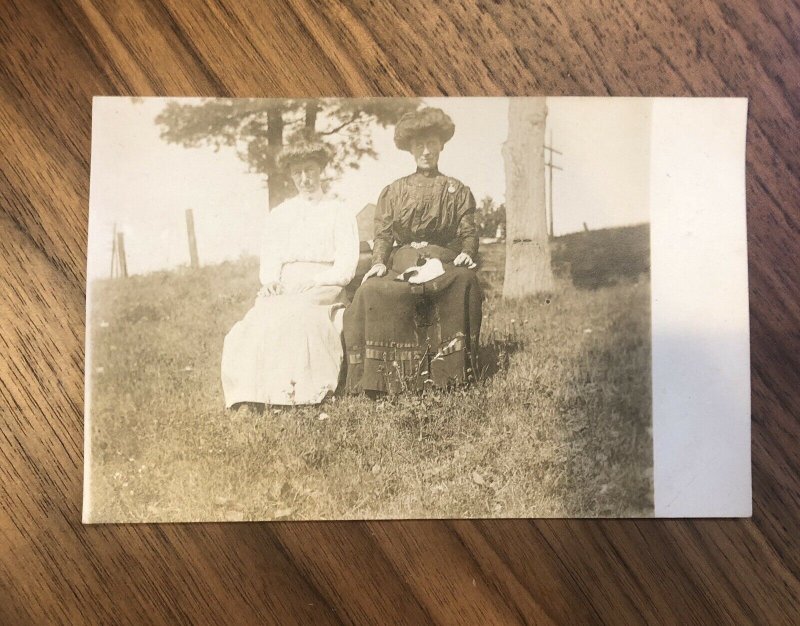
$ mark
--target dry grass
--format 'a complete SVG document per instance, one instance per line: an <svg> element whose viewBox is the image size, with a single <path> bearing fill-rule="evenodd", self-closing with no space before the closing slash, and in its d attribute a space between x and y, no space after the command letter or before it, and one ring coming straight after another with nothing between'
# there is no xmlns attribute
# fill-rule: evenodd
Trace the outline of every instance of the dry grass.
<svg viewBox="0 0 800 626"><path fill-rule="evenodd" d="M652 460L650 370L649 283L645 277L596 290L579 290L562 279L551 296L507 303L498 297L502 248L490 249L483 277L487 287L482 344L485 375L480 385L454 392L401 395L377 401L350 396L316 407L225 412L218 367L224 334L250 307L258 283L255 260L203 268L196 272L161 273L119 281L98 281L93 287L92 338L92 521L152 521L438 517L643 516L652 515Z"/></svg>

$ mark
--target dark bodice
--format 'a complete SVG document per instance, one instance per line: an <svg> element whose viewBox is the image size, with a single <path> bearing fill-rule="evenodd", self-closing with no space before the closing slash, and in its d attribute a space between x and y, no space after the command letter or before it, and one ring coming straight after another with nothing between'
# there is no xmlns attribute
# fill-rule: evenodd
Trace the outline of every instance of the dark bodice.
<svg viewBox="0 0 800 626"><path fill-rule="evenodd" d="M386 263L395 240L401 244L424 241L450 248L456 253L465 252L474 258L478 248L477 230L475 224L475 200L469 188L456 179L442 174L437 171L427 172L420 171L395 181L386 187L381 194L376 207L373 263Z"/></svg>

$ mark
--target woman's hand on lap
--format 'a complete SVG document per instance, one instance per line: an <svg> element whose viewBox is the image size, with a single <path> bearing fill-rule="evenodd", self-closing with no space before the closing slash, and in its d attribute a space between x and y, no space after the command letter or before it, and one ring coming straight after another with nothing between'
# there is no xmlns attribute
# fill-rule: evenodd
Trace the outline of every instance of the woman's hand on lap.
<svg viewBox="0 0 800 626"><path fill-rule="evenodd" d="M462 252L454 259L453 264L456 266L462 266L474 269L476 265L471 256L464 252Z"/></svg>
<svg viewBox="0 0 800 626"><path fill-rule="evenodd" d="M362 285L368 279L374 276L377 277L382 277L386 275L388 271L386 265L381 263L377 263L372 266L367 272L364 276L362 280Z"/></svg>
<svg viewBox="0 0 800 626"><path fill-rule="evenodd" d="M258 293L259 296L270 296L279 295L283 292L283 288L280 282L276 281L271 282L266 284L261 287Z"/></svg>

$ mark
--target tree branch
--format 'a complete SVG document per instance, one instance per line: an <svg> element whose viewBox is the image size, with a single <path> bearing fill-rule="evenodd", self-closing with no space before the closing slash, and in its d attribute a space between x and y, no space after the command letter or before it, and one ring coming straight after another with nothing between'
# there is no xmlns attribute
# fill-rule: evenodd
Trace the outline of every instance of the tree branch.
<svg viewBox="0 0 800 626"><path fill-rule="evenodd" d="M328 131L322 132L320 134L325 136L335 134L361 117L362 112L358 111L354 111L351 115L350 119L344 122L338 126Z"/></svg>

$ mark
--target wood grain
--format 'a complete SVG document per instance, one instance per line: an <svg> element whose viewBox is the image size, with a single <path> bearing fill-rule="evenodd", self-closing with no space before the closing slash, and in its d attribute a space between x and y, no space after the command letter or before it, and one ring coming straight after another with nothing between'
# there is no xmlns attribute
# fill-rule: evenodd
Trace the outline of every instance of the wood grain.
<svg viewBox="0 0 800 626"><path fill-rule="evenodd" d="M218 2L81 0L57 2L26 0L0 5L0 312L0 409L0 623L368 623L661 622L788 623L797 619L800 590L800 480L798 471L800 339L798 110L800 99L800 7L796 0L615 3L401 2ZM749 95L747 176L752 349L754 515L745 521L530 521L310 523L85 527L81 526L83 349L91 100L92 95L505 95Z"/></svg>

